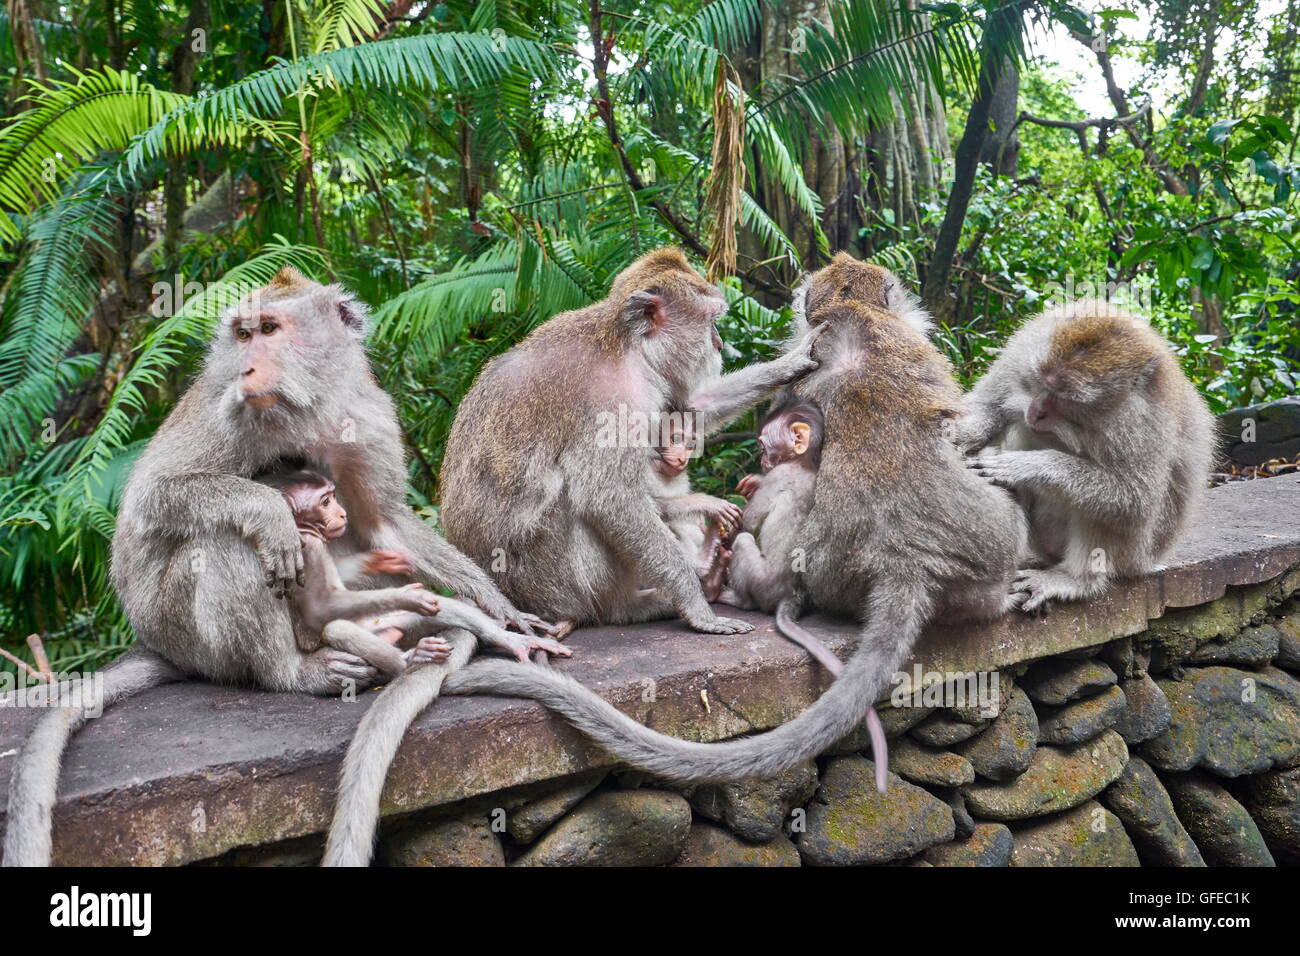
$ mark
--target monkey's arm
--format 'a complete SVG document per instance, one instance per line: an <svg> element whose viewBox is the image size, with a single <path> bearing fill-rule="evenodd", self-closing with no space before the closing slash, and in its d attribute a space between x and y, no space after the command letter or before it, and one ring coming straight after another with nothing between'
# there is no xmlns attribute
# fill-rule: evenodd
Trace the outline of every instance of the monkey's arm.
<svg viewBox="0 0 1300 956"><path fill-rule="evenodd" d="M706 633L741 633L752 630L752 626L740 621L717 617L705 599L695 568L682 551L678 542L660 517L653 499L647 494L634 494L617 503L600 495L588 499L584 517L614 551L621 555L638 570L641 582L650 590L658 590L668 597L677 613L694 629ZM629 487L635 487L635 476L629 476Z"/></svg>
<svg viewBox="0 0 1300 956"><path fill-rule="evenodd" d="M317 538L305 535L302 546L305 562L305 586L293 594L295 607L303 622L316 632L323 632L327 624L336 620L355 620L396 611L408 611L424 615L437 613L439 606L438 596L418 585L411 585L395 588L350 591L342 587L334 562L325 543Z"/></svg>
<svg viewBox="0 0 1300 956"><path fill-rule="evenodd" d="M780 387L784 386L817 368L819 364L810 354L812 346L822 329L818 328L810 331L787 353L772 361L754 364L712 380L696 390L689 398L686 407L698 416L697 430L700 435L712 434Z"/></svg>
<svg viewBox="0 0 1300 956"><path fill-rule="evenodd" d="M535 616L516 609L480 567L437 534L433 528L408 509L403 509L401 513L390 515L387 520L392 540L371 542L379 547L403 548L413 556L414 576L433 587L445 587L478 604L493 618L531 635L533 625L549 631L550 625Z"/></svg>
<svg viewBox="0 0 1300 956"><path fill-rule="evenodd" d="M724 499L701 493L694 493L670 498L656 498L661 515L667 522L691 517L697 515L714 519L726 529L739 525L743 509Z"/></svg>
<svg viewBox="0 0 1300 956"><path fill-rule="evenodd" d="M189 473L185 474L160 474L132 489L133 496L147 502L147 508L133 507L130 511L147 513L151 524L186 540L210 539L214 531L234 532L251 542L256 550L264 571L266 583L283 597L295 582L300 585L304 582L304 568L298 530L289 507L279 492L258 482L228 474Z"/></svg>
<svg viewBox="0 0 1300 956"><path fill-rule="evenodd" d="M994 484L1009 488L1025 488L1059 496L1077 508L1102 519L1117 521L1141 514L1148 502L1135 483L1137 476L1104 467L1081 457L1055 450L1009 451L986 450L970 462L971 468Z"/></svg>

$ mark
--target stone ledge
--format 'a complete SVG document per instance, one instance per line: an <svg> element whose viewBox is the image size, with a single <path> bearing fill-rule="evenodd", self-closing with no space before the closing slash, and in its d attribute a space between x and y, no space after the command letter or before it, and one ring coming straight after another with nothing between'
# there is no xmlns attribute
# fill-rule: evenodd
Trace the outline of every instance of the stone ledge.
<svg viewBox="0 0 1300 956"><path fill-rule="evenodd" d="M187 683L150 691L92 721L68 748L55 823L56 864L175 864L212 857L237 847L275 842L322 831L328 826L336 769L355 725L376 694L348 702ZM1193 607L1220 598L1229 588L1263 584L1287 574L1280 587L1295 589L1300 571L1300 481L1289 477L1231 484L1209 493L1206 510L1166 569L1150 578L1118 584L1101 600L1057 609L1043 620L1011 616L981 627L933 628L921 640L914 662L926 670L963 671L996 669L1138 633L1169 608ZM696 740L715 740L781 723L807 706L823 690L823 679L806 657L776 634L770 618L742 613L758 630L733 637L698 635L675 622L577 631L570 639L576 657L560 665L625 711L661 731ZM563 722L531 702L490 698L446 698L417 721L400 751L384 796L384 815L408 812L612 763ZM0 793L6 792L14 755L38 713L0 709ZM844 622L813 617L806 623L833 647L848 650L856 629ZM642 698L652 680L654 703Z"/></svg>

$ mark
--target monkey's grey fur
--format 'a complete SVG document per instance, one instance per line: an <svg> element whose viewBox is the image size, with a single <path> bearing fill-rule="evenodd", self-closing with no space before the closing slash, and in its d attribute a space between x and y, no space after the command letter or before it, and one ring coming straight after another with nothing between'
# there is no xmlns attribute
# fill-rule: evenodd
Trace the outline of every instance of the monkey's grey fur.
<svg viewBox="0 0 1300 956"><path fill-rule="evenodd" d="M1012 590L1022 611L1044 611L1051 600L1071 601L1098 595L1112 578L1136 576L1152 571L1175 543L1201 499L1216 446L1215 422L1203 399L1182 372L1171 348L1149 324L1101 300L1084 300L1047 310L1020 328L966 398L968 416L956 424L955 439L964 452L984 450L972 463L978 474L1015 491L1030 518L1033 566L1022 568ZM1047 410L1037 428L1028 425L1035 409Z"/></svg>
<svg viewBox="0 0 1300 956"><path fill-rule="evenodd" d="M393 403L374 380L362 343L366 326L365 308L336 286L322 286L287 268L267 287L234 307L217 327L204 368L140 456L125 489L112 548L112 582L137 635L137 649L104 674L112 701L183 675L281 690L328 694L375 679L375 670L356 657L327 647L305 655L296 645L288 607L267 585L271 576L279 591L291 584L301 563L299 535L291 511L278 492L251 478L292 458L332 477L351 514L348 535L336 542L343 552L392 547L412 553L416 578L474 599L500 619L525 621L476 565L437 535L406 506L404 457ZM4 851L4 865L48 865L60 749L83 718L56 709L43 716L13 767ZM261 314L279 316L292 348L281 347L275 405L259 409L242 400L238 384L244 369L232 324L258 321Z"/></svg>
<svg viewBox="0 0 1300 956"><path fill-rule="evenodd" d="M800 543L810 560L800 582L801 597L821 610L864 618L859 643L837 680L811 708L783 726L754 737L709 744L684 741L655 732L624 715L587 688L556 670L507 661L479 660L446 677L441 689L448 694L493 693L536 699L556 711L616 757L635 767L678 782L721 781L773 775L820 753L856 727L907 656L925 624L939 614L950 619L996 616L1009 608L1008 587L1026 543L1024 515L1008 493L970 473L948 436L947 421L961 412L961 396L948 365L915 326L916 316L904 317L827 292L813 321L825 327L813 353L820 366L793 386L793 394L822 408L827 433L811 511L802 525ZM837 289L845 270L867 272L868 288L880 289L882 270L841 257L811 280L814 293L820 278ZM383 722L394 738L381 741L374 732L353 744L395 753L402 726L394 720ZM354 785L378 794L378 784L345 776L341 786L345 795ZM596 472L605 465L574 457L571 467ZM585 491L603 487L604 476L588 476ZM501 371L492 386L514 396ZM479 406L472 414L481 421L489 411ZM541 552L557 562L565 552ZM545 608L557 616L565 612L558 605ZM474 500L467 489L462 508Z"/></svg>

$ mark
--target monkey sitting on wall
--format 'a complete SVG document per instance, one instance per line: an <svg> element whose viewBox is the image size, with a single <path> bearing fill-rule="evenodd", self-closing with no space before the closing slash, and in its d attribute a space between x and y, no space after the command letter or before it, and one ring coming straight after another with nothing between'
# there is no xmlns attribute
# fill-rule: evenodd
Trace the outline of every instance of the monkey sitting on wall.
<svg viewBox="0 0 1300 956"><path fill-rule="evenodd" d="M308 653L325 644L362 658L390 679L400 674L410 662L444 662L452 647L439 633L453 627L462 627L523 661L534 649L565 657L572 651L552 639L507 632L474 606L427 592L419 582L391 588L347 590L327 543L341 537L347 530L347 514L337 496L334 482L315 472L299 471L259 477L259 481L279 490L291 508L303 540L304 586L290 591L296 636L300 649ZM410 574L413 566L405 552L388 550L360 554L362 573ZM399 651L394 645L405 638L419 640L406 654Z"/></svg>
<svg viewBox="0 0 1300 956"><path fill-rule="evenodd" d="M651 491L661 516L694 566L708 601L716 601L722 588L722 577L725 570L723 540L739 527L742 512L738 506L722 498L692 492L687 469L697 439L689 425L673 429L666 444L655 449L651 456L651 466L657 480L651 484Z"/></svg>
<svg viewBox="0 0 1300 956"><path fill-rule="evenodd" d="M415 649L404 654L395 646L403 637L412 636L418 621L440 612L440 599L417 582L398 587L348 591L327 545L342 536L347 530L347 514L337 496L334 482L311 470L261 476L258 480L278 490L289 505L303 542L304 586L289 590L295 636L300 650L312 653L324 644L355 655L377 669L386 679L396 678L411 660L445 661L451 645L436 635L423 636ZM411 566L394 551L372 551L364 557L370 559L364 570L409 573Z"/></svg>
<svg viewBox="0 0 1300 956"><path fill-rule="evenodd" d="M1034 555L1013 581L1012 600L1024 612L1042 612L1052 600L1069 601L1098 596L1111 578L1142 575L1154 570L1176 541L1203 493L1215 447L1215 425L1206 403L1184 375L1169 345L1149 324L1099 300L1085 300L1046 311L1023 326L1008 341L997 360L966 397L966 416L955 424L958 448L977 455L969 465L995 484L1015 491L1028 517Z"/></svg>

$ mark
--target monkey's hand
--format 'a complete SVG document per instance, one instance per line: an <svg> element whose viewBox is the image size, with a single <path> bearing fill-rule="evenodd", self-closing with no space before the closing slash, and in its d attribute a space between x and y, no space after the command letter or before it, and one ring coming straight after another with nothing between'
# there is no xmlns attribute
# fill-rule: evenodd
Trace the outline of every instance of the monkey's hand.
<svg viewBox="0 0 1300 956"><path fill-rule="evenodd" d="M441 606L437 595L424 589L421 583L412 583L398 589L402 593L401 609L413 612L425 616L433 616L439 613Z"/></svg>
<svg viewBox="0 0 1300 956"><path fill-rule="evenodd" d="M249 535L264 570L265 581L278 599L286 597L293 585L303 586L305 582L304 561L300 534L291 514L287 508L280 508Z"/></svg>
<svg viewBox="0 0 1300 956"><path fill-rule="evenodd" d="M419 663L441 663L446 661L452 651L452 645L440 636L435 635L422 638L415 647L406 653L407 666Z"/></svg>
<svg viewBox="0 0 1300 956"><path fill-rule="evenodd" d="M792 382L820 367L820 360L813 355L815 345L828 328L828 324L820 323L807 330L782 359L789 364L787 382Z"/></svg>
<svg viewBox="0 0 1300 956"><path fill-rule="evenodd" d="M378 549L369 551L364 557L362 564L362 573L369 575L386 574L408 576L414 573L414 566L413 557L408 551L393 549Z"/></svg>
<svg viewBox="0 0 1300 956"><path fill-rule="evenodd" d="M762 480L762 476L754 474L746 474L737 482L737 493L749 500L757 491Z"/></svg>
<svg viewBox="0 0 1300 956"><path fill-rule="evenodd" d="M1032 452L1001 451L985 450L966 461L967 467L996 486L1013 489L1033 479Z"/></svg>
<svg viewBox="0 0 1300 956"><path fill-rule="evenodd" d="M507 628L511 628L527 636L533 636L537 630L550 634L555 633L561 626L547 621L536 615L518 610L508 603L504 603L498 606L489 604L482 600L476 598L475 603L494 620Z"/></svg>
<svg viewBox="0 0 1300 956"><path fill-rule="evenodd" d="M740 507L727 500L711 496L704 496L704 507L702 512L707 518L712 520L724 535L728 535L740 527L743 513Z"/></svg>
<svg viewBox="0 0 1300 956"><path fill-rule="evenodd" d="M987 429L971 415L963 418L952 420L947 433L950 440L963 454L974 455L987 444L986 437Z"/></svg>

